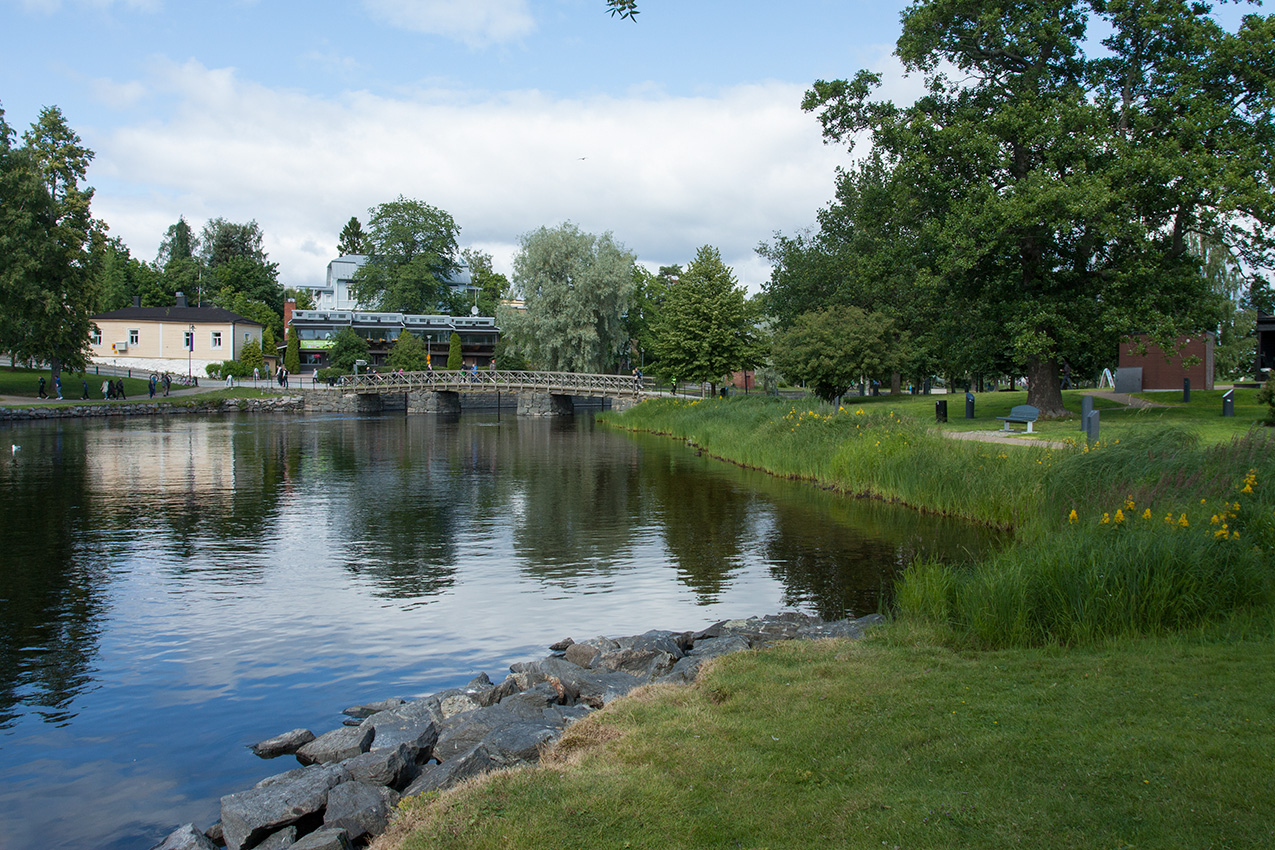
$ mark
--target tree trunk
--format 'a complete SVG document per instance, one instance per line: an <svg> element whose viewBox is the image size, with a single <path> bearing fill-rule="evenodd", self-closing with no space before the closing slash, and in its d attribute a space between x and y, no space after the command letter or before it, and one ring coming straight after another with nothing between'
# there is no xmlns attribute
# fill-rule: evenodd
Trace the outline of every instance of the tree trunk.
<svg viewBox="0 0 1275 850"><path fill-rule="evenodd" d="M1061 399L1061 386L1058 363L1055 357L1046 359L1032 359L1027 365L1028 394L1027 403L1038 408L1041 417L1056 417L1068 414Z"/></svg>
<svg viewBox="0 0 1275 850"><path fill-rule="evenodd" d="M891 387L890 391L891 395L897 395L901 393L902 379L901 372L896 371L892 373L891 380Z"/></svg>

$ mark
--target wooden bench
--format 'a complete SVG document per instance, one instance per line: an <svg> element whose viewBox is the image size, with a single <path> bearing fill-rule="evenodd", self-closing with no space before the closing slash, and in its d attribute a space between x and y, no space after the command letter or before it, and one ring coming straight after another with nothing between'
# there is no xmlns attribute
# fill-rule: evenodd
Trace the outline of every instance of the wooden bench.
<svg viewBox="0 0 1275 850"><path fill-rule="evenodd" d="M1039 418L1039 409L1031 405L1019 405L1012 408L1008 416L996 417L996 418L1005 422L1003 430L1010 431L1010 423L1026 423L1026 433L1033 433L1033 423Z"/></svg>

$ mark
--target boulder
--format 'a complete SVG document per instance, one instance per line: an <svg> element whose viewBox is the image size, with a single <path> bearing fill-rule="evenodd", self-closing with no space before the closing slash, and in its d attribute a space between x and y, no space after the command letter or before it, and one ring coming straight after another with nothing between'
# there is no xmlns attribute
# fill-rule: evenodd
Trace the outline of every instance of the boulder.
<svg viewBox="0 0 1275 850"><path fill-rule="evenodd" d="M568 637L548 646L551 652L562 652L564 651L575 642L572 638Z"/></svg>
<svg viewBox="0 0 1275 850"><path fill-rule="evenodd" d="M405 789L402 796L405 798L451 787L466 779L508 766L505 762L498 758L483 745L480 744L443 763L429 766Z"/></svg>
<svg viewBox="0 0 1275 850"><path fill-rule="evenodd" d="M631 650L667 653L675 659L680 659L685 653L685 644L687 640L683 633L677 633L665 630L651 630L640 635L631 637L620 638L616 641L619 650Z"/></svg>
<svg viewBox="0 0 1275 850"><path fill-rule="evenodd" d="M406 744L401 744L394 748L377 750L358 755L341 763L353 780L398 789L405 787L417 774L415 754Z"/></svg>
<svg viewBox="0 0 1275 850"><path fill-rule="evenodd" d="M314 740L316 736L308 729L298 728L260 742L251 746L252 752L262 758L274 758L281 755L290 755L295 753L298 749Z"/></svg>
<svg viewBox="0 0 1275 850"><path fill-rule="evenodd" d="M306 835L291 846L290 850L353 850L353 845L346 831L340 828L323 828Z"/></svg>
<svg viewBox="0 0 1275 850"><path fill-rule="evenodd" d="M432 755L440 762L446 762L478 745L485 737L498 728L520 722L520 718L512 712L502 703L445 720L439 731L439 736Z"/></svg>
<svg viewBox="0 0 1275 850"><path fill-rule="evenodd" d="M601 635L591 639L579 642L579 643L597 648L601 652L610 652L619 650L622 647L614 640Z"/></svg>
<svg viewBox="0 0 1275 850"><path fill-rule="evenodd" d="M563 656L566 661L586 669L594 667L602 656L602 652L597 648L588 644L578 643L567 647Z"/></svg>
<svg viewBox="0 0 1275 850"><path fill-rule="evenodd" d="M378 712L393 709L405 704L406 700L399 698L391 698L370 703L352 706L343 710L343 714L360 720Z"/></svg>
<svg viewBox="0 0 1275 850"><path fill-rule="evenodd" d="M356 842L365 835L377 836L387 828L392 811L399 799L399 794L392 789L356 781L351 781L337 786L329 791L327 808L324 817L324 827L346 829L350 841Z"/></svg>
<svg viewBox="0 0 1275 850"><path fill-rule="evenodd" d="M218 850L217 845L205 835L197 830L193 824L187 824L170 833L161 843L154 846L151 850Z"/></svg>
<svg viewBox="0 0 1275 850"><path fill-rule="evenodd" d="M397 708L375 714L363 721L363 727L374 729L375 735L370 751L395 748L404 743L414 752L414 761L421 762L427 760L438 737L438 725L443 719L439 702L436 698L430 697L406 703Z"/></svg>
<svg viewBox="0 0 1275 850"><path fill-rule="evenodd" d="M750 649L752 645L748 638L738 634L728 634L722 637L697 641L687 657L703 660Z"/></svg>
<svg viewBox="0 0 1275 850"><path fill-rule="evenodd" d="M264 779L251 789L221 797L221 821L228 850L236 850L253 845L281 827L286 826L323 810L331 788L349 779L349 773L340 765L324 765L297 769Z"/></svg>
<svg viewBox="0 0 1275 850"><path fill-rule="evenodd" d="M357 727L342 727L322 735L297 750L296 757L304 765L338 762L368 751L375 735L375 729L361 725Z"/></svg>
<svg viewBox="0 0 1275 850"><path fill-rule="evenodd" d="M682 654L675 656L667 651L631 648L605 654L601 656L601 666L612 671L626 673L644 680L652 680L668 673Z"/></svg>
<svg viewBox="0 0 1275 850"><path fill-rule="evenodd" d="M843 620L828 623L822 622L805 625L798 630L798 639L813 640L828 638L845 638L856 639L862 636L864 629L885 621L885 617L880 614L874 614L859 618Z"/></svg>
<svg viewBox="0 0 1275 850"><path fill-rule="evenodd" d="M521 763L534 763L538 761L544 748L561 735L562 728L546 722L519 722L495 729L486 736L481 743L494 757L509 765Z"/></svg>

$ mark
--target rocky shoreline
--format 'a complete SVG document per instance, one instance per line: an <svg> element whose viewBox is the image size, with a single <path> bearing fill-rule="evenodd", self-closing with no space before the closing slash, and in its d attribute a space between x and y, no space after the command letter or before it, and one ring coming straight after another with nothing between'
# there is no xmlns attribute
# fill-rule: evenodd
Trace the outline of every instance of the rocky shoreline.
<svg viewBox="0 0 1275 850"><path fill-rule="evenodd" d="M483 673L465 685L411 701L398 698L347 708L342 726L317 736L307 729L295 729L252 746L262 759L293 755L301 766L264 779L249 789L221 797L221 821L205 831L186 823L151 850L279 850L343 850L364 845L387 828L399 799L447 789L475 775L538 761L540 754L572 723L646 683L690 683L708 659L793 639L856 638L881 615L830 622L808 615L790 612L762 617L722 621L700 631L676 632L657 629L634 636L576 641L569 637L550 646L550 654L538 661L513 663L510 674L498 685Z"/></svg>
<svg viewBox="0 0 1275 850"><path fill-rule="evenodd" d="M120 404L77 404L58 406L24 407L0 406L0 421L26 421L71 418L97 418L125 416L181 415L238 412L305 412L304 398L295 396L279 396L267 398L196 400L184 402L150 401Z"/></svg>

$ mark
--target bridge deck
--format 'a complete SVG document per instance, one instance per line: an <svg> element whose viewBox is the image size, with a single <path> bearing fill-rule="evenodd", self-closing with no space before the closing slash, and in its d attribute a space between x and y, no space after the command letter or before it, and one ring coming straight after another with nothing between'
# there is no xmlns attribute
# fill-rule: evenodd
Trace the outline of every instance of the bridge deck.
<svg viewBox="0 0 1275 850"><path fill-rule="evenodd" d="M620 375L555 372L537 372L481 369L476 371L458 370L439 370L346 376L329 386L316 382L313 389L320 391L353 392L370 394L423 391L484 392L534 392L585 397L633 397L648 391L649 379Z"/></svg>

